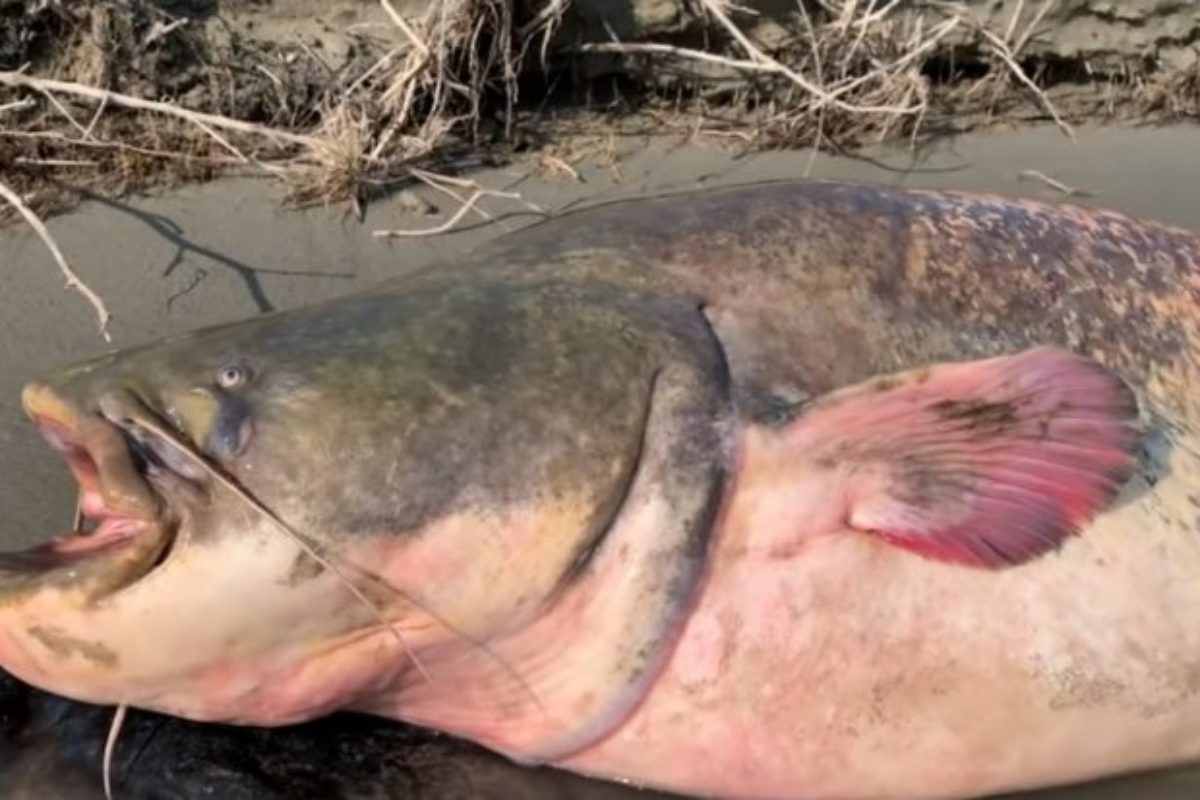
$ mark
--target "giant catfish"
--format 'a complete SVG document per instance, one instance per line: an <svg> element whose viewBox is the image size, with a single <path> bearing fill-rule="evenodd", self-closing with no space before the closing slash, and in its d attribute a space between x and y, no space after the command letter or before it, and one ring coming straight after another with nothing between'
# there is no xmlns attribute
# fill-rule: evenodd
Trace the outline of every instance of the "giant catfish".
<svg viewBox="0 0 1200 800"><path fill-rule="evenodd" d="M1062 783L1200 759L1200 236L1116 213L989 196L787 181L620 202L564 215L363 293L170 338L67 368L28 383L24 408L80 484L80 529L0 562L0 665L33 685L78 700L143 708L193 720L280 727L350 708L467 737L512 759L704 797L935 800Z"/></svg>

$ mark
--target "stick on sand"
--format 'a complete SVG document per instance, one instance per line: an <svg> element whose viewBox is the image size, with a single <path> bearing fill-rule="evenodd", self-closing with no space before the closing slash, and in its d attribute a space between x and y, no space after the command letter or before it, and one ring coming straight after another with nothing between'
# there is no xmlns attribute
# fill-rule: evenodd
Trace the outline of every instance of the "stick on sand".
<svg viewBox="0 0 1200 800"><path fill-rule="evenodd" d="M94 308L98 318L100 332L105 341L112 342L107 328L112 316L102 300L73 270L43 222L28 206L17 193L0 180L0 196L18 211L44 242L66 279L66 288L79 292Z"/></svg>

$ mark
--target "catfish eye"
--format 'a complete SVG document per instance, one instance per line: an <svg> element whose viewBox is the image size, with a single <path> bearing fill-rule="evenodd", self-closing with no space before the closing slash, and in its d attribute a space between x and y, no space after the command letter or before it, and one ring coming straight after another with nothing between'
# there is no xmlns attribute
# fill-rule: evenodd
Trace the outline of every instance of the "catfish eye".
<svg viewBox="0 0 1200 800"><path fill-rule="evenodd" d="M247 368L240 364L229 364L220 368L217 373L217 383L220 388L227 390L235 389L245 384L249 377L249 372Z"/></svg>

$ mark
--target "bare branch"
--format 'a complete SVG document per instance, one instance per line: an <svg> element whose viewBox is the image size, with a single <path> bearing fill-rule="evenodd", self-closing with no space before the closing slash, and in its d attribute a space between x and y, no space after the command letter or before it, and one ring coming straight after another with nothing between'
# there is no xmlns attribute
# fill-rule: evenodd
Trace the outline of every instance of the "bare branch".
<svg viewBox="0 0 1200 800"><path fill-rule="evenodd" d="M17 212L21 214L43 241L58 265L66 280L66 288L79 292L94 308L99 322L99 330L105 341L112 341L107 328L112 317L102 300L73 270L42 220L33 212L19 195L6 184L0 180L0 197L7 201Z"/></svg>
<svg viewBox="0 0 1200 800"><path fill-rule="evenodd" d="M135 109L170 115L201 126L237 131L313 148L319 147L321 143L315 137L292 133L219 115L194 111L163 102L152 101L77 83L34 77L11 71L0 71L0 84L14 88L26 88L45 93L65 93ZM75 124L82 131L86 131L82 126Z"/></svg>
<svg viewBox="0 0 1200 800"><path fill-rule="evenodd" d="M475 208L476 204L485 197L492 197L519 200L539 214L547 214L541 208L527 201L523 201L519 193L480 188L476 188L471 194L446 221L436 226L420 229L378 230L374 231L373 235L378 238L412 238L436 235L450 231L471 211Z"/></svg>

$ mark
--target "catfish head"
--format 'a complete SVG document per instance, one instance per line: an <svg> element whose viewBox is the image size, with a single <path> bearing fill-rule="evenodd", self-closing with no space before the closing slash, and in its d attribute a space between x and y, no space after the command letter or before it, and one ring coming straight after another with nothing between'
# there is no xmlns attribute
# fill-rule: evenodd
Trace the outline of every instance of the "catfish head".
<svg viewBox="0 0 1200 800"><path fill-rule="evenodd" d="M50 446L62 453L80 489L77 528L28 552L0 556L0 666L48 691L91 703L130 705L196 720L282 726L344 708L371 711L428 723L537 760L572 751L603 735L638 699L660 668L696 591L730 465L733 429L726 364L696 299L568 277L509 280L484 276L465 280L436 276L337 301L187 334L62 370L27 386L23 406Z"/></svg>

